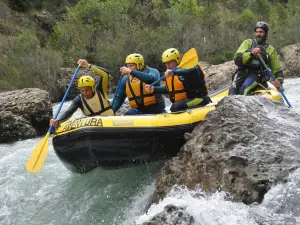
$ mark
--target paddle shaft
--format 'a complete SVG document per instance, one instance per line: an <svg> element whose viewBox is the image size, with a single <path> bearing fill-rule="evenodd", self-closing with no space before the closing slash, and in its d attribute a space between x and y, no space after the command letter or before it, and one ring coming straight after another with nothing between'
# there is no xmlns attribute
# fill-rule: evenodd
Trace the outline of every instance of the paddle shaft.
<svg viewBox="0 0 300 225"><path fill-rule="evenodd" d="M161 80L165 78L165 75L163 76L162 77L151 84L150 83L150 87L154 86L156 84L161 81ZM169 70L169 74L171 74L177 70L179 68L177 67L173 68L170 72Z"/></svg>
<svg viewBox="0 0 300 225"><path fill-rule="evenodd" d="M26 165L26 167L27 171L32 172L39 172L44 162L47 155L48 149L48 140L53 129L53 126L50 126L46 135L45 136L34 149ZM64 102L70 90L72 84L80 69L80 66L78 66L73 76L61 102L59 107L55 114L54 119L56 120Z"/></svg>
<svg viewBox="0 0 300 225"><path fill-rule="evenodd" d="M122 74L121 74L119 79L115 93L112 101L112 106L113 106L115 101L116 95L118 92L120 87L121 81L123 77Z"/></svg>
<svg viewBox="0 0 300 225"><path fill-rule="evenodd" d="M80 69L80 66L78 66L72 78L66 91L60 104L58 109L55 114L54 119L55 120L56 120L58 116L65 101L67 97L69 92L70 92L71 87ZM50 126L48 130L49 133L51 133L53 129L53 126Z"/></svg>
<svg viewBox="0 0 300 225"><path fill-rule="evenodd" d="M268 69L268 67L262 58L261 55L258 55L259 58L262 63L270 76L271 77L273 81L275 81L275 77L272 73L270 69L269 67ZM280 93L288 105L289 108L292 108L292 106L288 100L280 87L277 88L277 89Z"/></svg>

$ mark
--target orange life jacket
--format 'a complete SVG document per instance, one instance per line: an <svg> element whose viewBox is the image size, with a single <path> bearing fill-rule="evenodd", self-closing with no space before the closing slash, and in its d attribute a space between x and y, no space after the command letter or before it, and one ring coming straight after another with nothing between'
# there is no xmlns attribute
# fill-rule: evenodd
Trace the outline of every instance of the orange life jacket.
<svg viewBox="0 0 300 225"><path fill-rule="evenodd" d="M132 108L139 108L147 106L154 104L156 104L156 98L153 93L150 93L145 90L145 88L146 84L135 77L129 76L127 81L126 82L126 94L129 100L129 103Z"/></svg>
<svg viewBox="0 0 300 225"><path fill-rule="evenodd" d="M169 76L165 78L166 86L169 93L169 97L171 102L173 102L173 103L187 98L186 92L183 84L179 79L178 75L172 75L174 76Z"/></svg>

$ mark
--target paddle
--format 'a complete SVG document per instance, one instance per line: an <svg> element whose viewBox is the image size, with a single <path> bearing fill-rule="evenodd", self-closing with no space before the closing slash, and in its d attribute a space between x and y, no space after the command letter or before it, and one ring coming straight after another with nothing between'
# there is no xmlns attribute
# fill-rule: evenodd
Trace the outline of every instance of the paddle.
<svg viewBox="0 0 300 225"><path fill-rule="evenodd" d="M111 106L113 106L116 96L117 92L118 93L120 86L121 81L123 77L121 74L118 82L117 87L115 91L114 97L113 98Z"/></svg>
<svg viewBox="0 0 300 225"><path fill-rule="evenodd" d="M35 148L32 153L26 165L26 167L27 171L32 172L39 172L44 162L48 152L48 140L51 133L53 129L53 126L50 126L46 135L39 143ZM67 96L76 77L80 69L80 66L78 66L74 74L66 91L58 109L55 115L54 119L57 119L59 113Z"/></svg>
<svg viewBox="0 0 300 225"><path fill-rule="evenodd" d="M184 54L180 63L177 67L173 68L169 73L170 74L172 73L178 69L183 68L187 69L191 68L196 65L198 64L199 60L198 61L198 56L195 48L191 48L189 51ZM156 81L151 84L150 83L150 87L154 86L156 84L161 81L161 80L165 78L165 75L160 78L160 79Z"/></svg>
<svg viewBox="0 0 300 225"><path fill-rule="evenodd" d="M259 58L262 63L270 76L271 77L273 81L275 81L275 77L272 73L270 69L269 67L268 69L268 67L262 58L261 55L258 55ZM291 107L292 109L292 105L289 102L282 90L281 87L278 87L277 89L280 93L288 105L290 109Z"/></svg>

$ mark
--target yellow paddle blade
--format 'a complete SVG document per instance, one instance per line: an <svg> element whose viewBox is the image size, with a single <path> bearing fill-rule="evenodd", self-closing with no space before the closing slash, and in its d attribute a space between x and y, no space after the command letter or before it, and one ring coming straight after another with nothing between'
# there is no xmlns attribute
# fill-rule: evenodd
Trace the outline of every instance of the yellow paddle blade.
<svg viewBox="0 0 300 225"><path fill-rule="evenodd" d="M196 65L198 64L199 60L198 61L198 56L195 48L191 48L189 51L184 54L180 63L178 66L178 68L182 68L187 69L191 68Z"/></svg>
<svg viewBox="0 0 300 225"><path fill-rule="evenodd" d="M27 171L32 172L39 172L44 162L48 152L48 141L50 134L50 132L47 132L46 136L43 138L35 148L32 153L26 165L26 167Z"/></svg>

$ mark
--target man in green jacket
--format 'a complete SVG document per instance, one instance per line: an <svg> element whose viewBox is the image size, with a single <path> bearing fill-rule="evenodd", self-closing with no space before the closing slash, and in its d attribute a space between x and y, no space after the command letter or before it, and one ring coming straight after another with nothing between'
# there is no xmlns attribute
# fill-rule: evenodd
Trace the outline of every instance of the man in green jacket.
<svg viewBox="0 0 300 225"><path fill-rule="evenodd" d="M280 87L283 83L283 76L277 53L273 46L269 45L267 41L268 34L269 28L267 22L258 22L254 29L255 35L255 39L248 39L243 42L240 46L235 54L234 59L236 66L237 64L238 69L237 73L234 77L230 90L230 94L234 94L247 95L258 86L262 86L267 87L266 82L270 80L272 84L276 87ZM276 79L275 81L271 81L269 76L267 72L259 58L258 55L261 55L262 58L270 68Z"/></svg>

